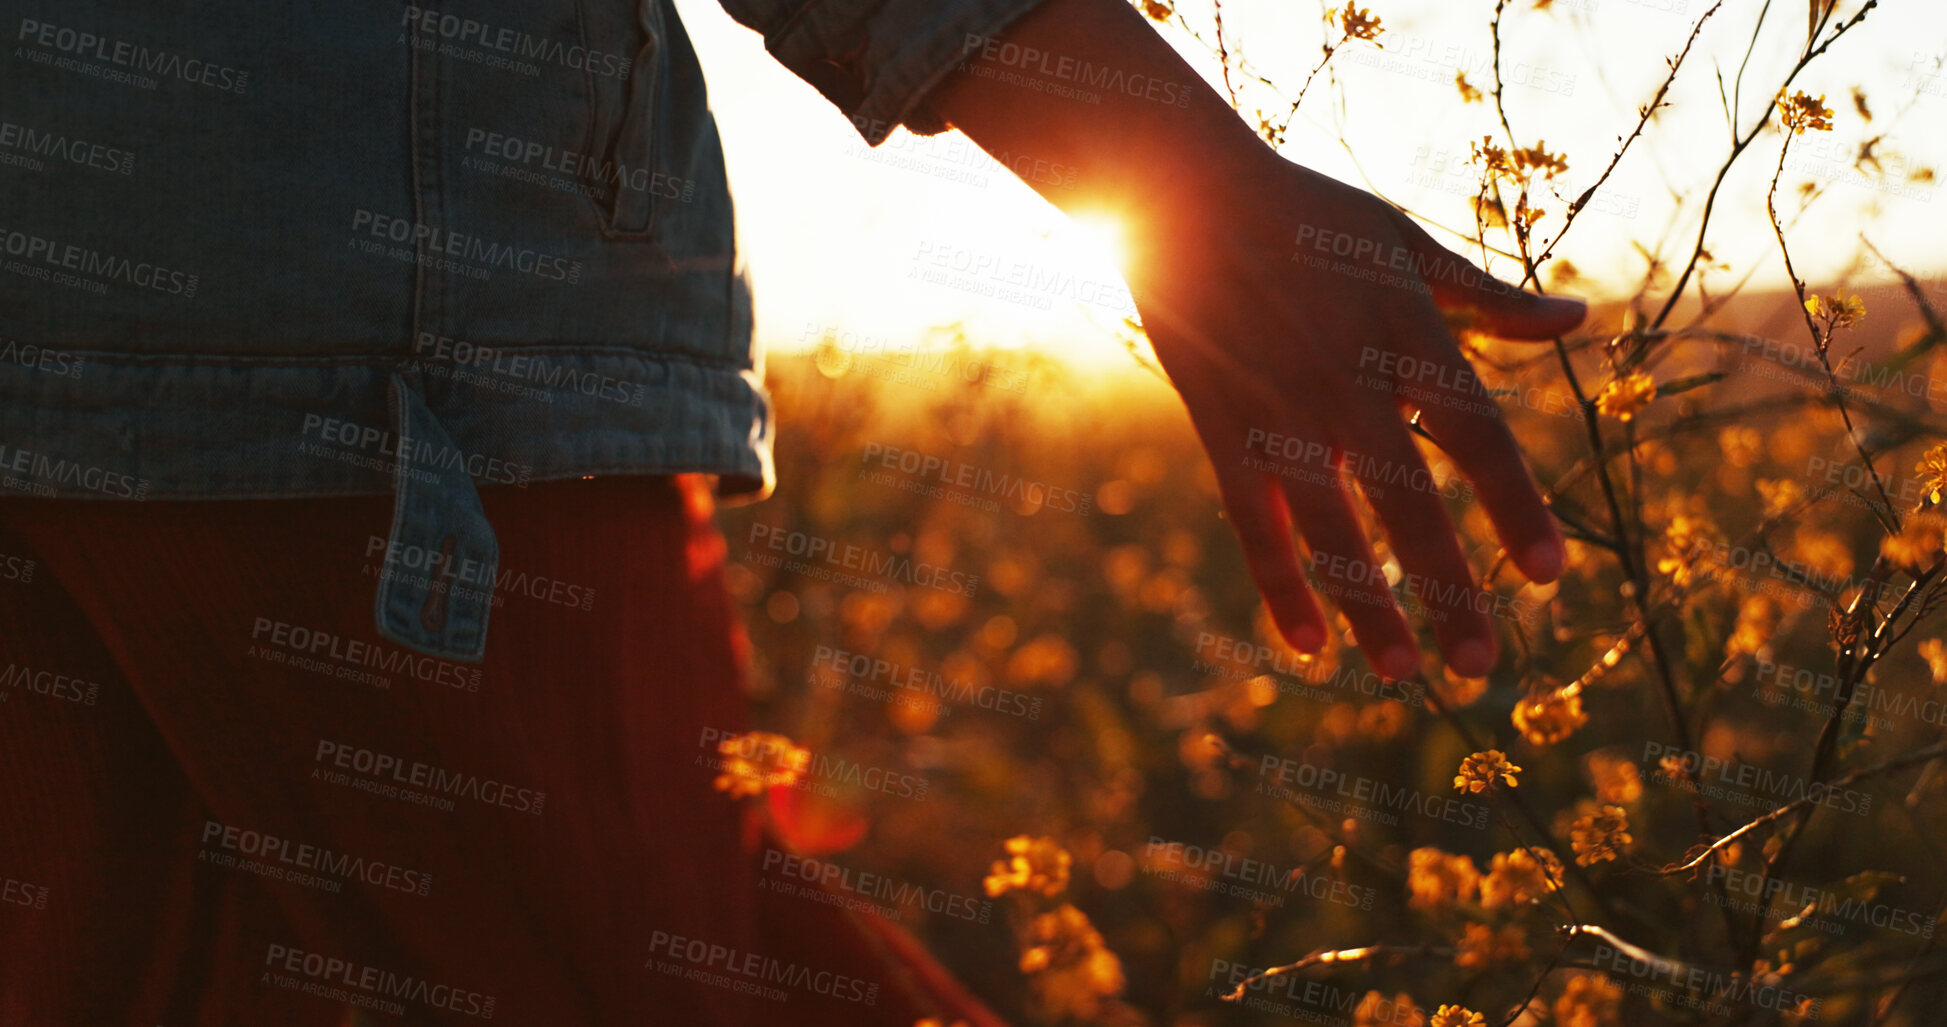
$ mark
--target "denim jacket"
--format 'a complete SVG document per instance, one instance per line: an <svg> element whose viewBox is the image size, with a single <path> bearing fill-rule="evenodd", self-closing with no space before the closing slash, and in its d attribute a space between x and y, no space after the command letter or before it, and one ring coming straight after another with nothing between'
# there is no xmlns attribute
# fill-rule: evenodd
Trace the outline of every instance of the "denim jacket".
<svg viewBox="0 0 1947 1027"><path fill-rule="evenodd" d="M7 40L0 56L0 494L117 500L394 494L394 515L374 607L381 634L415 650L467 660L483 655L498 548L475 487L605 474L715 473L726 495L769 492L771 424L718 140L697 61L670 0L478 0L408 4L144 0L0 0ZM897 124L938 131L921 100L975 39L997 31L1036 0L725 0L732 16L763 34L769 51L840 107L874 146Z"/></svg>

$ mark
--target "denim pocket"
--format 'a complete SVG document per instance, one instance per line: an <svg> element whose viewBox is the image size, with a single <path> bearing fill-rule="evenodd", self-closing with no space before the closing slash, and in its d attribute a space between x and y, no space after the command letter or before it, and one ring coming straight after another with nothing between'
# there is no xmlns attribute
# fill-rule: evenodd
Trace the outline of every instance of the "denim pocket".
<svg viewBox="0 0 1947 1027"><path fill-rule="evenodd" d="M653 238L658 194L666 188L666 178L657 171L658 105L665 70L663 13L660 0L580 0L580 28L583 46L588 55L591 151L599 159L588 171L587 201L596 208L605 238L621 241L648 241Z"/></svg>

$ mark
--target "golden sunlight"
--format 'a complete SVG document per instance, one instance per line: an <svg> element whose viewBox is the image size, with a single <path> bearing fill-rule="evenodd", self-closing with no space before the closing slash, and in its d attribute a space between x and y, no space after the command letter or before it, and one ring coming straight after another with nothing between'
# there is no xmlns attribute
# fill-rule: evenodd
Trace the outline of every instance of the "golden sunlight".
<svg viewBox="0 0 1947 1027"><path fill-rule="evenodd" d="M1051 247L1065 262L1073 264L1078 272L1093 274L1121 274L1126 254L1123 244L1122 224L1107 214L1078 216L1047 234Z"/></svg>

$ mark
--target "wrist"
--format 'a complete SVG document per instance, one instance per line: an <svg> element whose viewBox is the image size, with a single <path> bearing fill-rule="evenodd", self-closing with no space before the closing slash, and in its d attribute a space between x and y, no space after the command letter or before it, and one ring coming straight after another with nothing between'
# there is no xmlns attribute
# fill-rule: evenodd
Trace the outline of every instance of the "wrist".
<svg viewBox="0 0 1947 1027"><path fill-rule="evenodd" d="M1071 182L1050 183L1023 176L1045 199L1071 213L1102 212L1132 225L1165 220L1181 209L1201 206L1208 196L1224 192L1237 171L1277 163L1276 155L1229 106L1124 0L1047 0L1017 19L1000 36L966 52L964 60L927 97L924 104L1005 163L1043 161L1076 171Z"/></svg>

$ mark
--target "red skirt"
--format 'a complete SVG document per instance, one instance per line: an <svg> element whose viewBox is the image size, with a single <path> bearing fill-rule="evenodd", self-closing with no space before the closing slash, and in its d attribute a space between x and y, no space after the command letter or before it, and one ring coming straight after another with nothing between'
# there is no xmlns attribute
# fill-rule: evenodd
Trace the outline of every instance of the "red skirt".
<svg viewBox="0 0 1947 1027"><path fill-rule="evenodd" d="M556 482L481 490L502 550L486 658L476 665L420 656L377 637L372 606L391 514L390 497L127 503L11 499L0 504L0 1023L11 1025L334 1025L358 1014L371 1023L571 1025L785 1023L910 1026L920 1017L996 1022L906 936L861 914L764 891L747 807L712 789L717 738L746 728L744 639L720 576L725 553L704 480L688 476Z"/></svg>

